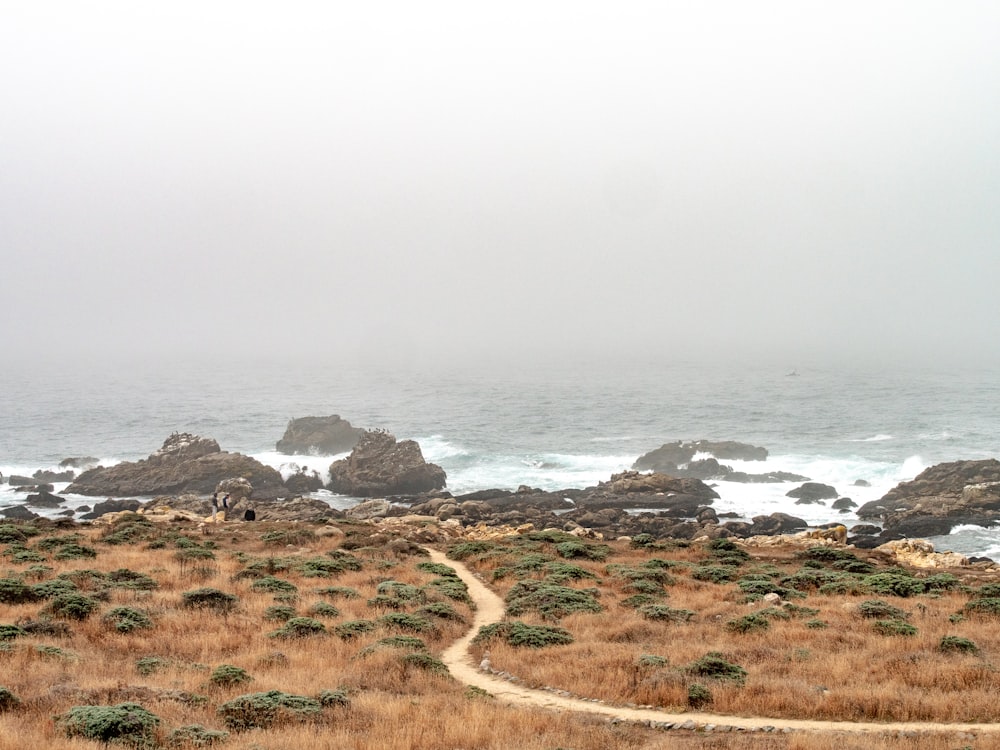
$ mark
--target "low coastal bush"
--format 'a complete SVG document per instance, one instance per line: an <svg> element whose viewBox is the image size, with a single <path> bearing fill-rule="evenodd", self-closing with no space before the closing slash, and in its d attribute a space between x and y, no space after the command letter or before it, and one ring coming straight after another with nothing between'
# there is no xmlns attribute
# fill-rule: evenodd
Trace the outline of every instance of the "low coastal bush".
<svg viewBox="0 0 1000 750"><path fill-rule="evenodd" d="M712 703L713 697L710 689L706 686L700 683L693 683L689 685L687 695L687 703L691 708L698 709Z"/></svg>
<svg viewBox="0 0 1000 750"><path fill-rule="evenodd" d="M251 584L250 589L255 592L274 593L293 593L297 592L297 587L289 581L271 576L266 576L255 581Z"/></svg>
<svg viewBox="0 0 1000 750"><path fill-rule="evenodd" d="M130 607L116 607L105 614L103 620L111 625L117 631L121 633L128 633L138 630L154 628L154 622L146 611Z"/></svg>
<svg viewBox="0 0 1000 750"><path fill-rule="evenodd" d="M326 627L320 621L307 617L293 617L287 621L282 628L269 634L269 637L285 639L300 638L319 635L323 635L327 633Z"/></svg>
<svg viewBox="0 0 1000 750"><path fill-rule="evenodd" d="M207 747L224 743L229 737L231 733L224 731L207 729L199 724L180 726L171 731L167 738L167 746L179 748L196 747Z"/></svg>
<svg viewBox="0 0 1000 750"><path fill-rule="evenodd" d="M495 543L483 541L471 541L469 542L462 542L451 546L446 552L446 556L450 559L458 561L463 561L475 556L477 557L489 552L494 551L496 547Z"/></svg>
<svg viewBox="0 0 1000 750"><path fill-rule="evenodd" d="M427 651L427 645L423 640L414 636L396 635L383 638L366 647L359 652L359 656L366 656L383 648L401 649L423 651Z"/></svg>
<svg viewBox="0 0 1000 750"><path fill-rule="evenodd" d="M182 606L191 609L208 609L221 614L229 613L235 608L239 600L237 596L212 588L208 587L182 593Z"/></svg>
<svg viewBox="0 0 1000 750"><path fill-rule="evenodd" d="M115 706L76 706L56 718L56 722L63 730L67 737L78 737L103 743L121 745L131 748L154 748L157 744L156 731L161 719L137 703L123 703Z"/></svg>
<svg viewBox="0 0 1000 750"><path fill-rule="evenodd" d="M466 603L470 603L471 601L466 584L459 579L448 577L442 577L431 581L427 585L440 594L452 600Z"/></svg>
<svg viewBox="0 0 1000 750"><path fill-rule="evenodd" d="M170 662L166 659L159 657L150 656L139 658L135 663L136 672L143 676L148 676L165 669L170 666Z"/></svg>
<svg viewBox="0 0 1000 750"><path fill-rule="evenodd" d="M442 563L424 561L416 564L415 568L420 571L428 573L437 576L458 578L455 569Z"/></svg>
<svg viewBox="0 0 1000 750"><path fill-rule="evenodd" d="M415 613L418 616L428 616L446 620L463 622L465 618L449 604L445 602L433 602L419 608Z"/></svg>
<svg viewBox="0 0 1000 750"><path fill-rule="evenodd" d="M969 614L987 616L1000 616L1000 597L990 597L988 598L981 598L972 600L965 605L964 611Z"/></svg>
<svg viewBox="0 0 1000 750"><path fill-rule="evenodd" d="M329 689L321 691L318 697L318 700L322 707L347 707L350 703L350 699L346 690L342 688L334 690Z"/></svg>
<svg viewBox="0 0 1000 750"><path fill-rule="evenodd" d="M733 581L739 574L738 569L733 566L713 565L709 564L696 566L691 572L691 577L696 580L720 584Z"/></svg>
<svg viewBox="0 0 1000 750"><path fill-rule="evenodd" d="M672 608L661 604L647 604L638 608L638 613L644 618L650 620L663 622L682 623L688 622L696 615L692 610Z"/></svg>
<svg viewBox="0 0 1000 750"><path fill-rule="evenodd" d="M514 647L542 648L550 646L565 645L573 642L573 636L566 630L560 627L536 625L529 625L520 621L506 621L481 627L472 643L488 643L495 639L502 640Z"/></svg>
<svg viewBox="0 0 1000 750"><path fill-rule="evenodd" d="M269 546L285 547L291 545L296 547L301 546L313 541L317 538L315 532L308 528L296 525L290 528L268 531L260 535L260 540L265 544Z"/></svg>
<svg viewBox="0 0 1000 750"><path fill-rule="evenodd" d="M603 561L610 553L610 548L606 545L590 545L574 539L573 541L567 541L556 544L555 548L558 555L564 558L580 558L598 561Z"/></svg>
<svg viewBox="0 0 1000 750"><path fill-rule="evenodd" d="M315 593L333 598L355 599L360 598L360 594L353 588L341 586L331 586L316 589Z"/></svg>
<svg viewBox="0 0 1000 750"><path fill-rule="evenodd" d="M538 612L545 620L556 620L575 612L585 612L598 613L602 611L602 606L596 601L596 590L590 589L581 590L545 582L526 580L517 583L507 594L506 601L509 614L516 616L532 611Z"/></svg>
<svg viewBox="0 0 1000 750"><path fill-rule="evenodd" d="M909 619L910 614L881 600L868 600L861 602L858 606L858 612L862 618L869 619L884 619L905 620Z"/></svg>
<svg viewBox="0 0 1000 750"><path fill-rule="evenodd" d="M726 661L722 654L718 652L709 652L687 666L686 671L690 674L702 677L743 684L747 676L747 671L740 666Z"/></svg>
<svg viewBox="0 0 1000 750"><path fill-rule="evenodd" d="M223 664L214 669L209 678L209 682L214 685L220 687L231 687L252 681L253 679L244 669L233 665Z"/></svg>
<svg viewBox="0 0 1000 750"><path fill-rule="evenodd" d="M305 696L290 694L275 690L265 692L253 693L240 696L219 706L217 711L229 731L240 732L256 729L264 729L285 724L313 720L319 716L322 708L319 701Z"/></svg>
<svg viewBox="0 0 1000 750"><path fill-rule="evenodd" d="M354 620L341 623L335 626L334 633L343 640L348 640L355 638L372 631L377 628L377 624L370 620Z"/></svg>
<svg viewBox="0 0 1000 750"><path fill-rule="evenodd" d="M925 590L925 585L923 581L905 573L886 572L865 576L861 579L861 584L871 592L876 594L889 595L904 598L921 595Z"/></svg>
<svg viewBox="0 0 1000 750"><path fill-rule="evenodd" d="M26 584L22 581L14 578L0 578L0 603L7 604L21 604L36 602L39 598L33 587Z"/></svg>
<svg viewBox="0 0 1000 750"><path fill-rule="evenodd" d="M96 599L75 592L56 595L43 610L43 613L52 617L76 620L86 620L99 608L100 604Z"/></svg>
<svg viewBox="0 0 1000 750"><path fill-rule="evenodd" d="M341 613L337 608L330 604L325 602L318 602L309 609L309 614L314 617L332 618L339 617Z"/></svg>
<svg viewBox="0 0 1000 750"><path fill-rule="evenodd" d="M751 632L767 630L770 626L770 621L766 616L760 613L752 613L727 621L724 626L726 630L730 632L743 634Z"/></svg>
<svg viewBox="0 0 1000 750"><path fill-rule="evenodd" d="M30 536L38 535L38 531L32 527L18 526L10 524L0 524L0 543L6 543L23 542L27 541ZM31 534L27 531L30 530L36 533Z"/></svg>
<svg viewBox="0 0 1000 750"><path fill-rule="evenodd" d="M19 707L21 702L17 696L7 688L3 686L0 686L0 713L13 710Z"/></svg>
<svg viewBox="0 0 1000 750"><path fill-rule="evenodd" d="M979 653L979 648L976 643L966 638L947 635L943 636L939 644L939 651L946 653L953 652L975 654Z"/></svg>
<svg viewBox="0 0 1000 750"><path fill-rule="evenodd" d="M107 584L112 587L130 590L145 591L150 591L158 588L158 584L153 578L148 575L127 569L122 568L111 572L107 574L104 579Z"/></svg>
<svg viewBox="0 0 1000 750"><path fill-rule="evenodd" d="M29 633L20 626L9 624L0 624L0 642L4 642L13 640L19 637L24 637Z"/></svg>
<svg viewBox="0 0 1000 750"><path fill-rule="evenodd" d="M288 605L283 604L279 605L274 605L266 608L263 614L263 619L269 621L285 622L296 616L296 610Z"/></svg>
<svg viewBox="0 0 1000 750"><path fill-rule="evenodd" d="M429 620L424 617L403 613L389 613L378 618L378 623L390 627L412 632L427 632L433 630L434 626Z"/></svg>
<svg viewBox="0 0 1000 750"><path fill-rule="evenodd" d="M57 549L53 556L55 560L63 561L67 560L97 558L97 551L91 547L78 544L73 542L61 546Z"/></svg>
<svg viewBox="0 0 1000 750"><path fill-rule="evenodd" d="M876 633L887 636L914 636L917 632L917 628L902 620L896 619L891 620L876 620L873 624L873 628Z"/></svg>
<svg viewBox="0 0 1000 750"><path fill-rule="evenodd" d="M440 660L425 652L410 652L405 654L401 657L401 661L406 665L428 672L436 674L448 674L449 671L446 665Z"/></svg>

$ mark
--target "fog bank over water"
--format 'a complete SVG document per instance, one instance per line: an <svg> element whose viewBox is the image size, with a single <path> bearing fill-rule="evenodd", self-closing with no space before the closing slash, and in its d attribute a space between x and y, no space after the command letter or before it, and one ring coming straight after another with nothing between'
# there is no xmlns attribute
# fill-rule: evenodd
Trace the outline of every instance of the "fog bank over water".
<svg viewBox="0 0 1000 750"><path fill-rule="evenodd" d="M596 361L627 367L633 361L751 362L780 370L834 364L853 367L1000 366L996 281L1000 276L1000 94L1000 5L989 3L884 2L823 7L798 3L510 3L488 8L457 2L350 4L175 3L154 7L112 1L87 4L56 2L6 4L0 26L0 258L0 340L15 359L53 358L56 362L313 360L332 366L413 366Z"/></svg>

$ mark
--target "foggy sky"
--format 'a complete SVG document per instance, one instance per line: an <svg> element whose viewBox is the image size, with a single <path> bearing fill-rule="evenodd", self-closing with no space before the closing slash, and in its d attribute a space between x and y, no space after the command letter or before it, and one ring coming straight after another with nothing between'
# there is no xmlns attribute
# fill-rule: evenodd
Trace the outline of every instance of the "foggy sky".
<svg viewBox="0 0 1000 750"><path fill-rule="evenodd" d="M5 352L57 351L68 358L167 353L178 358L313 353L350 359L623 358L640 351L690 358L719 354L760 358L791 366L810 359L1000 362L1000 4L992 2L651 2L89 3L0 1L0 331Z"/></svg>

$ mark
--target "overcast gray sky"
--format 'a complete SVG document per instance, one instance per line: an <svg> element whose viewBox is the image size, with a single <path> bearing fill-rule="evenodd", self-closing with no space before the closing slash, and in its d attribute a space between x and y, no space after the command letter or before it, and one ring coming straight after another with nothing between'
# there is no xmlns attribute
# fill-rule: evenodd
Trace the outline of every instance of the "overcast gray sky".
<svg viewBox="0 0 1000 750"><path fill-rule="evenodd" d="M2 344L7 352L56 347L66 354L169 351L180 356L305 351L365 357L602 356L647 349L685 358L726 351L782 361L915 357L997 363L1000 353L1000 3L992 2L346 2L0 2L0 296Z"/></svg>

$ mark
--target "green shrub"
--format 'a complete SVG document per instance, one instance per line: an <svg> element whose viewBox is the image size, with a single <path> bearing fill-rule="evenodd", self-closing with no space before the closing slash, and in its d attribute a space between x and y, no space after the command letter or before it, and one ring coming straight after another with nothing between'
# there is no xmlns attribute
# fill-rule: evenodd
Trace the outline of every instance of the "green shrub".
<svg viewBox="0 0 1000 750"><path fill-rule="evenodd" d="M603 561L610 553L610 548L606 545L589 545L577 540L558 543L555 547L557 553L560 557L567 558L581 558L598 561Z"/></svg>
<svg viewBox="0 0 1000 750"><path fill-rule="evenodd" d="M833 562L830 567L836 570L852 574L867 575L873 574L876 570L875 566L868 562L857 559L848 559L844 558Z"/></svg>
<svg viewBox="0 0 1000 750"><path fill-rule="evenodd" d="M902 620L876 620L873 624L873 628L877 634L888 636L914 636L917 632L917 628Z"/></svg>
<svg viewBox="0 0 1000 750"><path fill-rule="evenodd" d="M349 705L350 701L349 697L345 689L340 688L335 690L328 689L321 691L318 697L319 704L324 707L345 707Z"/></svg>
<svg viewBox="0 0 1000 750"><path fill-rule="evenodd" d="M230 613L235 607L239 600L237 596L212 588L208 587L182 593L182 606L191 609L209 609L221 614Z"/></svg>
<svg viewBox="0 0 1000 750"><path fill-rule="evenodd" d="M114 706L76 706L56 718L57 723L69 738L79 737L107 744L115 744L133 748L152 748L156 746L156 731L160 721L158 717L136 703L124 703Z"/></svg>
<svg viewBox="0 0 1000 750"><path fill-rule="evenodd" d="M988 583L982 585L975 593L976 598L1000 598L1000 583Z"/></svg>
<svg viewBox="0 0 1000 750"><path fill-rule="evenodd" d="M227 664L223 664L214 669L209 678L209 682L216 686L223 687L230 687L246 683L254 679L242 668Z"/></svg>
<svg viewBox="0 0 1000 750"><path fill-rule="evenodd" d="M653 535L646 533L640 533L633 536L630 541L630 546L634 548L645 548L655 544L656 539Z"/></svg>
<svg viewBox="0 0 1000 750"><path fill-rule="evenodd" d="M28 634L33 635L57 637L68 637L71 633L69 626L65 623L46 618L42 618L35 620L31 619L21 620L18 621L18 626Z"/></svg>
<svg viewBox="0 0 1000 750"><path fill-rule="evenodd" d="M28 635L28 632L21 627L16 625L6 624L0 624L0 642L4 642Z"/></svg>
<svg viewBox="0 0 1000 750"><path fill-rule="evenodd" d="M619 605L633 609L639 609L647 605L655 605L662 599L662 595L643 594L636 594L619 601Z"/></svg>
<svg viewBox="0 0 1000 750"><path fill-rule="evenodd" d="M141 541L149 540L159 536L159 531L153 522L137 514L131 514L120 518L102 534L101 539L104 543L111 545L134 545Z"/></svg>
<svg viewBox="0 0 1000 750"><path fill-rule="evenodd" d="M830 581L820 586L818 593L825 595L860 595L869 593L868 589L857 577L846 576Z"/></svg>
<svg viewBox="0 0 1000 750"><path fill-rule="evenodd" d="M21 702L18 697L7 688L3 686L0 686L0 713L12 710L18 708Z"/></svg>
<svg viewBox="0 0 1000 750"><path fill-rule="evenodd" d="M71 593L78 593L80 589L71 581L66 579L59 578L43 582L33 585L33 590L39 599L52 599L59 595Z"/></svg>
<svg viewBox="0 0 1000 750"><path fill-rule="evenodd" d="M301 546L316 540L316 535L314 531L306 527L296 526L291 528L269 531L261 534L260 538L266 545L283 547L290 546Z"/></svg>
<svg viewBox="0 0 1000 750"><path fill-rule="evenodd" d="M207 747L225 742L230 735L224 731L207 729L200 724L180 726L171 731L167 739L167 745L171 747Z"/></svg>
<svg viewBox="0 0 1000 750"><path fill-rule="evenodd" d="M706 686L699 683L691 683L688 688L687 703L691 708L698 709L712 703L713 697L710 689Z"/></svg>
<svg viewBox="0 0 1000 750"><path fill-rule="evenodd" d="M817 545L806 549L796 554L796 557L826 562L851 561L858 561L858 558L852 553L842 548Z"/></svg>
<svg viewBox="0 0 1000 750"><path fill-rule="evenodd" d="M471 601L466 584L457 578L444 577L435 579L428 583L428 587L432 587L436 591L442 595L452 600L466 603L470 603Z"/></svg>
<svg viewBox="0 0 1000 750"><path fill-rule="evenodd" d="M726 661L720 652L709 652L685 668L687 672L693 675L744 684L747 674L744 668Z"/></svg>
<svg viewBox="0 0 1000 750"><path fill-rule="evenodd" d="M977 645L972 641L963 637L951 636L943 636L939 644L939 650L946 653L951 652L956 652L974 654L978 653L979 649Z"/></svg>
<svg viewBox="0 0 1000 750"><path fill-rule="evenodd" d="M648 620L682 623L690 621L696 615L693 611L685 609L676 609L660 604L648 604L638 608L638 613L643 617Z"/></svg>
<svg viewBox="0 0 1000 750"><path fill-rule="evenodd" d="M12 545L3 553L9 557L11 562L15 564L36 563L44 562L47 558L37 551L18 545Z"/></svg>
<svg viewBox="0 0 1000 750"><path fill-rule="evenodd" d="M437 674L448 674L449 671L446 665L440 660L425 652L410 652L403 655L401 659L404 664L415 667L421 670Z"/></svg>
<svg viewBox="0 0 1000 750"><path fill-rule="evenodd" d="M697 580L711 582L716 584L720 584L732 581L738 576L739 572L735 567L731 566L709 565L700 565L692 570L691 577Z"/></svg>
<svg viewBox="0 0 1000 750"><path fill-rule="evenodd" d="M508 593L506 599L508 613L514 616L518 616L530 611L537 611L544 619L557 620L574 612L601 612L602 608L595 598L596 590L580 590L544 582L526 580L518 582Z"/></svg>
<svg viewBox="0 0 1000 750"><path fill-rule="evenodd" d="M361 596L355 589L349 587L335 586L316 588L315 593L325 596L336 598L355 599Z"/></svg>
<svg viewBox="0 0 1000 750"><path fill-rule="evenodd" d="M342 573L346 569L344 564L340 561L322 557L315 557L303 561L295 567L303 577L310 578L333 578Z"/></svg>
<svg viewBox="0 0 1000 750"><path fill-rule="evenodd" d="M419 616L426 616L435 617L441 619L462 622L465 618L449 604L444 602L432 602L418 609L415 614Z"/></svg>
<svg viewBox="0 0 1000 750"><path fill-rule="evenodd" d="M544 566L547 578L554 583L561 583L568 580L597 579L597 575L579 566L569 563L558 561L553 561Z"/></svg>
<svg viewBox="0 0 1000 750"><path fill-rule="evenodd" d="M376 589L376 594L407 602L423 602L426 598L424 592L418 587L392 580L380 582Z"/></svg>
<svg viewBox="0 0 1000 750"><path fill-rule="evenodd" d="M107 584L113 587L131 590L150 591L158 588L158 583L152 578L146 574L126 569L118 569L105 575L105 580Z"/></svg>
<svg viewBox="0 0 1000 750"><path fill-rule="evenodd" d="M828 623L824 621L817 619L809 619L804 624L807 628L812 629L823 629L828 627Z"/></svg>
<svg viewBox="0 0 1000 750"><path fill-rule="evenodd" d="M641 654L637 661L638 666L646 668L659 668L667 666L669 662L666 658L658 655L650 654Z"/></svg>
<svg viewBox="0 0 1000 750"><path fill-rule="evenodd" d="M950 591L959 588L960 582L954 575L947 573L939 573L923 579L923 584L926 591L939 591L946 590Z"/></svg>
<svg viewBox="0 0 1000 750"><path fill-rule="evenodd" d="M359 636L365 633L373 631L377 628L377 624L370 620L354 620L338 624L334 629L334 633L343 640L348 640Z"/></svg>
<svg viewBox="0 0 1000 750"><path fill-rule="evenodd" d="M760 613L751 613L738 618L732 619L725 623L725 629L730 632L745 634L750 632L767 630L770 626L770 622L768 618Z"/></svg>
<svg viewBox="0 0 1000 750"><path fill-rule="evenodd" d="M22 581L12 578L0 578L0 603L9 604L18 604L31 603L37 601L39 597L31 586L27 585Z"/></svg>
<svg viewBox="0 0 1000 750"><path fill-rule="evenodd" d="M971 614L993 616L1000 616L1000 597L991 597L989 598L983 598L972 600L965 605L964 611Z"/></svg>
<svg viewBox="0 0 1000 750"><path fill-rule="evenodd" d="M263 614L263 619L269 621L285 622L296 616L296 611L292 606L281 604L283 605L276 605L266 608Z"/></svg>
<svg viewBox="0 0 1000 750"><path fill-rule="evenodd" d="M25 533L24 527L20 527L5 523L0 525L0 543L7 543L24 542L29 538L29 534Z"/></svg>
<svg viewBox="0 0 1000 750"><path fill-rule="evenodd" d="M70 543L59 547L53 556L55 560L67 560L93 558L97 558L97 552L93 548L75 543Z"/></svg>
<svg viewBox="0 0 1000 750"><path fill-rule="evenodd" d="M102 619L113 626L118 632L127 633L137 630L154 628L153 619L143 610L124 606L113 608Z"/></svg>
<svg viewBox="0 0 1000 750"><path fill-rule="evenodd" d="M791 603L785 603L783 606L784 611L791 617L800 618L812 617L818 614L820 610L818 608L814 608L796 605Z"/></svg>
<svg viewBox="0 0 1000 750"><path fill-rule="evenodd" d="M541 648L551 646L571 644L574 640L569 631L559 627L526 624L520 621L506 621L481 627L474 639L473 643L486 643L494 639L504 640L510 645L516 647Z"/></svg>
<svg viewBox="0 0 1000 750"><path fill-rule="evenodd" d="M255 729L264 729L288 723L307 721L317 718L321 712L321 702L311 698L274 690L267 692L246 694L220 705L217 710L227 728L231 731L240 732Z"/></svg>
<svg viewBox="0 0 1000 750"><path fill-rule="evenodd" d="M767 593L776 593L783 599L804 598L805 594L795 589L782 586L769 578L748 576L739 580L737 584L741 591L745 594L748 601L756 601L762 599Z"/></svg>
<svg viewBox="0 0 1000 750"><path fill-rule="evenodd" d="M282 628L269 634L269 637L287 639L327 634L326 628L320 621L307 617L293 617L287 621Z"/></svg>
<svg viewBox="0 0 1000 750"><path fill-rule="evenodd" d="M171 664L168 660L158 657L150 656L138 659L135 663L136 671L143 676L148 676L167 668Z"/></svg>
<svg viewBox="0 0 1000 750"><path fill-rule="evenodd" d="M317 617L332 618L339 617L341 613L337 608L330 604L325 602L318 602L310 608L309 613L312 616Z"/></svg>
<svg viewBox="0 0 1000 750"><path fill-rule="evenodd" d="M71 592L58 595L52 599L42 612L48 615L59 618L78 620L85 620L99 608L99 602L95 599L76 592Z"/></svg>
<svg viewBox="0 0 1000 750"><path fill-rule="evenodd" d="M447 549L446 556L450 559L458 561L462 561L474 556L479 556L496 549L496 545L492 542L480 541L470 541L456 544Z"/></svg>
<svg viewBox="0 0 1000 750"><path fill-rule="evenodd" d="M288 581L271 576L266 576L255 581L251 584L250 589L257 592L276 593L293 593L297 592L297 586Z"/></svg>
<svg viewBox="0 0 1000 750"><path fill-rule="evenodd" d="M377 620L381 624L390 627L394 627L403 630L414 632L426 632L434 629L433 624L425 618L420 616L403 613L397 613L393 612L382 616Z"/></svg>
<svg viewBox="0 0 1000 750"><path fill-rule="evenodd" d="M416 564L415 569L437 576L446 577L457 577L457 573L454 568L441 563L424 561Z"/></svg>
<svg viewBox="0 0 1000 750"><path fill-rule="evenodd" d="M370 654L382 648L387 648L417 650L423 651L427 649L426 643L421 639L414 636L396 635L383 638L366 647L358 653L363 656Z"/></svg>
<svg viewBox="0 0 1000 750"><path fill-rule="evenodd" d="M910 614L881 600L867 600L862 602L858 606L858 612L862 618L869 619L884 619L907 620Z"/></svg>
<svg viewBox="0 0 1000 750"><path fill-rule="evenodd" d="M867 589L876 594L897 596L903 598L919 595L925 591L925 585L923 581L907 574L887 572L864 576L861 582Z"/></svg>

